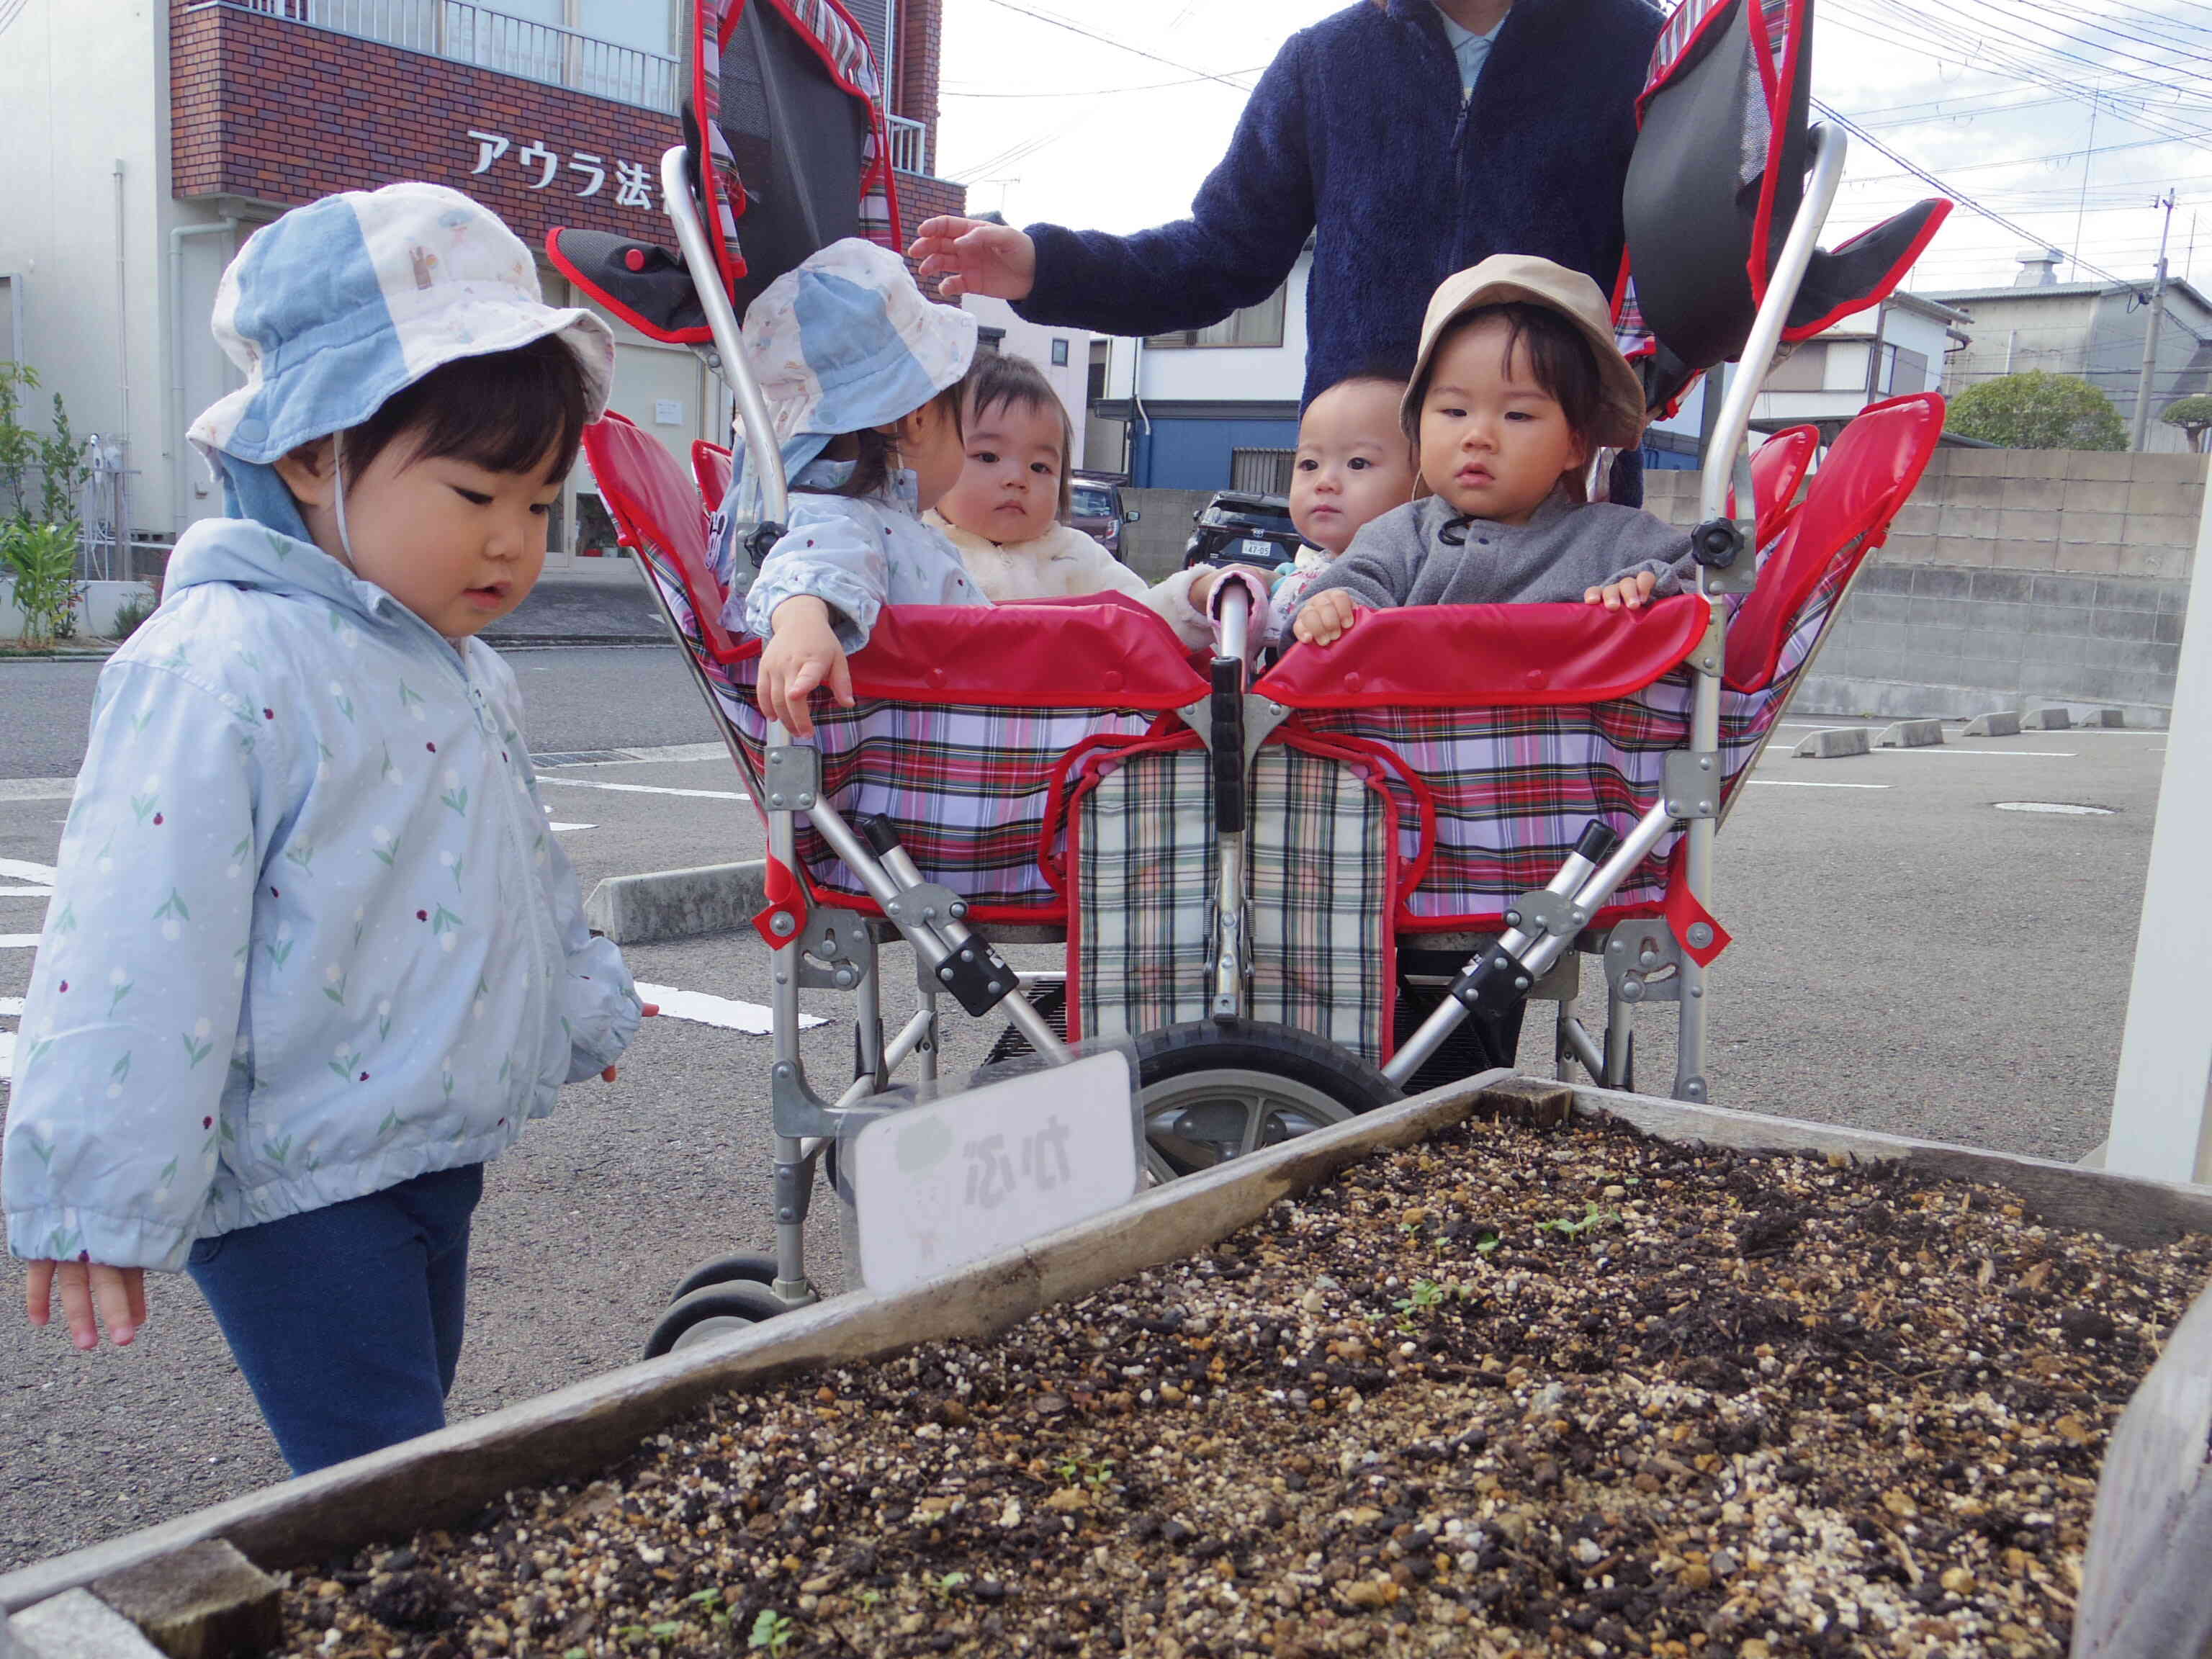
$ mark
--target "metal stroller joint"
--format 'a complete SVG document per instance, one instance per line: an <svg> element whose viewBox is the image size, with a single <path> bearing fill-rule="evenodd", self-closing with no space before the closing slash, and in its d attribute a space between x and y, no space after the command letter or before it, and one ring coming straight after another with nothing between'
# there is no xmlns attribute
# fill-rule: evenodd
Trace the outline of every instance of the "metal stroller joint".
<svg viewBox="0 0 2212 1659"><path fill-rule="evenodd" d="M778 745L766 750L763 783L766 793L763 805L771 811L807 811L814 806L820 793L820 760L818 751L811 747Z"/></svg>

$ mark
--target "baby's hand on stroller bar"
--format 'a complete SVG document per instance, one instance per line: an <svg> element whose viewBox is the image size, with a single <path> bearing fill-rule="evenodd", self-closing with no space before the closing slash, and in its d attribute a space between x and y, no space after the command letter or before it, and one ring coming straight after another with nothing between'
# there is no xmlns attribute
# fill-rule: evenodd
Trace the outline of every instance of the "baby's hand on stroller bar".
<svg viewBox="0 0 2212 1659"><path fill-rule="evenodd" d="M942 276L939 292L948 300L969 293L1017 301L1027 296L1033 287L1036 264L1035 246L1026 234L1012 227L947 215L924 222L908 250L908 257L921 259L923 277Z"/></svg>
<svg viewBox="0 0 2212 1659"><path fill-rule="evenodd" d="M854 704L848 660L830 624L827 603L811 595L798 595L778 605L771 620L772 635L761 657L757 696L763 712L799 738L811 737L815 730L809 707L813 692L826 683L838 705L849 708Z"/></svg>
<svg viewBox="0 0 2212 1659"><path fill-rule="evenodd" d="M1607 610L1638 610L1649 603L1656 586L1656 578L1654 573L1646 570L1586 590L1585 604L1601 605Z"/></svg>
<svg viewBox="0 0 2212 1659"><path fill-rule="evenodd" d="M1355 623L1358 609L1351 594L1340 589L1326 589L1308 600L1298 611L1293 623L1293 635L1301 642L1323 646L1332 643Z"/></svg>

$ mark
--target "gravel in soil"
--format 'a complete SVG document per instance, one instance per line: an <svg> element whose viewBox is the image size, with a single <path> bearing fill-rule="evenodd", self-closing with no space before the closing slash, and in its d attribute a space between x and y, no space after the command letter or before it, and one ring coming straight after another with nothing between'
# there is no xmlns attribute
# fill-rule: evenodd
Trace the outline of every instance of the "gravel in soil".
<svg viewBox="0 0 2212 1659"><path fill-rule="evenodd" d="M2139 1251L2036 1223L2008 1193L1873 1167L1660 1144L1619 1125L1559 1133L1479 1120L1358 1166L1194 1258L1036 1316L988 1344L927 1343L890 1360L726 1397L588 1485L515 1492L462 1527L289 1576L286 1650L349 1659L709 1655L1340 1655L2059 1656L2065 1652L2100 1457L2113 1422L2212 1264L2212 1238Z"/></svg>

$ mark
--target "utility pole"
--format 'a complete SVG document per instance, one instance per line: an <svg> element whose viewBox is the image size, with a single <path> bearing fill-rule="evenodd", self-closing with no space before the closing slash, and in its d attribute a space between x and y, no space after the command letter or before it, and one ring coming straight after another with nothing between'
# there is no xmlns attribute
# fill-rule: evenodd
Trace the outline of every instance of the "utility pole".
<svg viewBox="0 0 2212 1659"><path fill-rule="evenodd" d="M2133 453L2143 452L2148 422L2154 371L2161 323L2167 270L2166 242L2175 202L2175 195L2171 190L2154 204L2164 208L2160 252L2147 323L2143 354L2138 382L2130 445Z"/></svg>

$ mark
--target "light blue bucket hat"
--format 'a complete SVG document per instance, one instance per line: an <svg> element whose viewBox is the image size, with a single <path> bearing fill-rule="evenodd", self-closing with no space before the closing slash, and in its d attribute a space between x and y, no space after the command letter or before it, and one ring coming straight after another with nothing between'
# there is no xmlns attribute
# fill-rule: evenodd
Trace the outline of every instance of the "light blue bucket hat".
<svg viewBox="0 0 2212 1659"><path fill-rule="evenodd" d="M211 324L216 341L245 375L245 384L201 413L186 434L225 483L228 509L304 538L295 507L268 465L300 446L361 424L394 394L451 361L518 349L554 336L572 351L582 373L588 421L604 414L612 383L616 343L608 325L589 310L547 307L528 248L493 214L459 192L430 183L408 182L331 196L289 212L254 234L222 275Z"/></svg>
<svg viewBox="0 0 2212 1659"><path fill-rule="evenodd" d="M979 329L974 315L923 297L903 259L890 250L860 238L832 242L772 283L748 307L742 327L746 361L768 403L787 480L819 456L834 438L901 419L963 377L975 354ZM758 484L740 429L736 439L737 483L732 495L738 519L758 517Z"/></svg>

